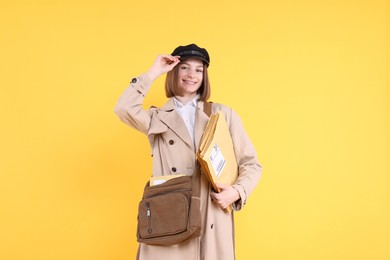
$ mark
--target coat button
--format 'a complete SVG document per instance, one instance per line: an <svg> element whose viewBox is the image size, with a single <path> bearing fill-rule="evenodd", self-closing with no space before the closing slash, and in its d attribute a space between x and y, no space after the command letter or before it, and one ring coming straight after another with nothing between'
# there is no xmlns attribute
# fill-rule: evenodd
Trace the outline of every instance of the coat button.
<svg viewBox="0 0 390 260"><path fill-rule="evenodd" d="M169 144L172 145L174 144L174 141L173 140L169 140Z"/></svg>
<svg viewBox="0 0 390 260"><path fill-rule="evenodd" d="M172 167L172 171L175 172L176 172L177 169L174 167Z"/></svg>

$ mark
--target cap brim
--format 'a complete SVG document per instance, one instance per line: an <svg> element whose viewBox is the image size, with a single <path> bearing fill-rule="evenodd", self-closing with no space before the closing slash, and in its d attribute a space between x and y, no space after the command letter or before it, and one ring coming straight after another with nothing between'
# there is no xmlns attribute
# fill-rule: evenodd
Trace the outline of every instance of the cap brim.
<svg viewBox="0 0 390 260"><path fill-rule="evenodd" d="M208 65L209 65L209 61L205 55L204 53L194 50L187 50L185 51L178 52L176 53L172 53L173 56L180 56L180 58L184 59L192 57L201 59L203 61Z"/></svg>

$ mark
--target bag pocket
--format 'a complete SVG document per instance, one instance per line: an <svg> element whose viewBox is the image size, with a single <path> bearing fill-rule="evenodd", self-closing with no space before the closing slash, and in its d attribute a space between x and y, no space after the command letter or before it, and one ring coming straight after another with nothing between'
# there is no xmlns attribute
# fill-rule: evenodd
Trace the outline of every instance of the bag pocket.
<svg viewBox="0 0 390 260"><path fill-rule="evenodd" d="M181 233L186 231L188 227L188 222L189 202L187 197L183 193L177 192L173 192L149 198L143 198L139 204L138 215L138 231L140 238L144 239L151 238L156 238L162 236L173 235Z"/></svg>

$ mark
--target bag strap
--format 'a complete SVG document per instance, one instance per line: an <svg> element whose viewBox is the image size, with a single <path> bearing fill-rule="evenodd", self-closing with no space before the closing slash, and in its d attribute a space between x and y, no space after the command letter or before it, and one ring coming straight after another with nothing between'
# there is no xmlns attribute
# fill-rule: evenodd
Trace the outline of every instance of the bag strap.
<svg viewBox="0 0 390 260"><path fill-rule="evenodd" d="M212 110L212 102L207 101L203 103L205 104L204 105L203 110L205 114L209 117L211 116Z"/></svg>

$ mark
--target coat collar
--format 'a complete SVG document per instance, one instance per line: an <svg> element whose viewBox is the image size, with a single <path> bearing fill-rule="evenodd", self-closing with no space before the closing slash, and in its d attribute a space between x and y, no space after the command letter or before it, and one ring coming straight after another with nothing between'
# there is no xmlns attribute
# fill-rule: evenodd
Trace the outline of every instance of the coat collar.
<svg viewBox="0 0 390 260"><path fill-rule="evenodd" d="M184 142L188 145L192 147L193 147L192 141L184 122L180 116L177 112L175 107L173 98L170 98L166 104L162 107L159 110L158 116L161 121L165 124Z"/></svg>
<svg viewBox="0 0 390 260"><path fill-rule="evenodd" d="M209 119L209 118L203 111L203 107L204 101L198 101L197 104L195 123L195 148L193 144L190 136L184 122L181 117L177 114L173 98L170 98L166 103L166 104L159 109L158 118L165 124L181 139L188 145L194 148L195 152L198 149L199 143L202 136L205 128Z"/></svg>
<svg viewBox="0 0 390 260"><path fill-rule="evenodd" d="M198 101L196 114L195 133L195 142L196 148L195 146L196 151L199 149L200 141L203 134L205 128L209 120L209 117L205 114L203 110L204 106L204 102L202 101Z"/></svg>

